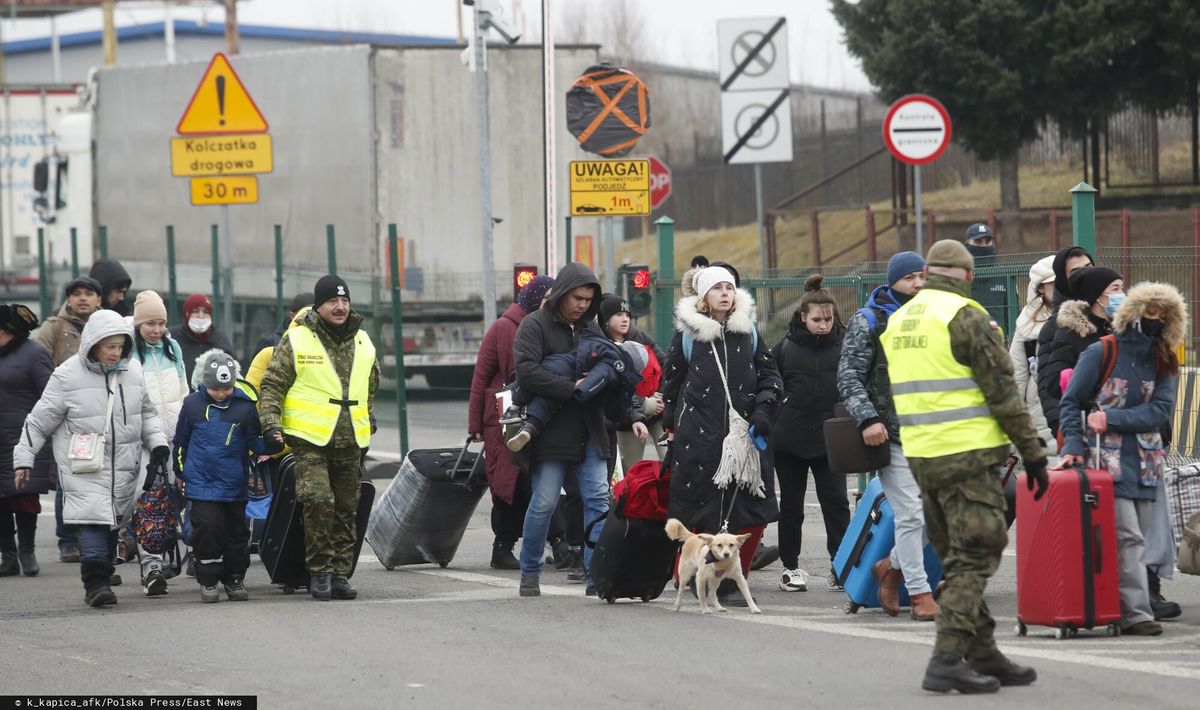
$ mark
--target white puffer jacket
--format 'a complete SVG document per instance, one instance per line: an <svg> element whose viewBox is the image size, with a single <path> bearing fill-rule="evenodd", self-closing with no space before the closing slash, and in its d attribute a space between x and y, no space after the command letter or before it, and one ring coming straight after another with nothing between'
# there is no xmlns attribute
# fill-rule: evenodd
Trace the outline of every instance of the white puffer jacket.
<svg viewBox="0 0 1200 710"><path fill-rule="evenodd" d="M132 511L143 448L152 449L167 445L158 414L144 385L141 365L129 357L132 350L132 329L121 316L111 311L103 310L92 314L81 335L79 353L63 362L52 374L40 399L26 418L19 441L13 452L14 468L31 467L38 449L51 437L63 495L63 519L66 524L106 525L114 529L127 522ZM101 472L86 474L73 474L68 453L70 436L74 433L98 433L106 430L105 460ZM125 335L127 340L121 359L113 371L107 374L102 364L88 359L88 354L98 342L113 335ZM104 419L109 391L113 394L112 415L106 428Z"/></svg>
<svg viewBox="0 0 1200 710"><path fill-rule="evenodd" d="M182 351L178 343L167 334L156 345L146 344L144 351L136 351L132 354L141 363L146 389L160 416L164 433L169 441L173 440L176 426L184 398L190 393L184 366ZM169 358L165 348L170 348L175 359Z"/></svg>

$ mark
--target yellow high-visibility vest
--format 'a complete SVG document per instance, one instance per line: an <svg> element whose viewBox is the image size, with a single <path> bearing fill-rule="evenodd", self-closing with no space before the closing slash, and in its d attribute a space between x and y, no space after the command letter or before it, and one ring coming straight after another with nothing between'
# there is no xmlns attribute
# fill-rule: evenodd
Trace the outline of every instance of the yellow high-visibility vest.
<svg viewBox="0 0 1200 710"><path fill-rule="evenodd" d="M375 362L376 351L368 335L360 329L355 338L355 350L348 390L344 393L341 380L323 344L312 329L306 326L293 328L286 332L292 347L296 377L284 400L282 410L282 428L286 434L300 438L318 446L324 446L331 440L342 408L347 407L350 413L356 441L360 448L368 447L370 439L370 425L368 404L370 375Z"/></svg>
<svg viewBox="0 0 1200 710"><path fill-rule="evenodd" d="M952 354L949 324L962 308L972 307L987 312L978 302L949 292L925 288L892 315L881 338L881 345L887 360L895 409L899 419L901 444L906 457L929 458L1007 445L1010 441L990 411L983 393L977 385L971 368L958 362Z"/></svg>

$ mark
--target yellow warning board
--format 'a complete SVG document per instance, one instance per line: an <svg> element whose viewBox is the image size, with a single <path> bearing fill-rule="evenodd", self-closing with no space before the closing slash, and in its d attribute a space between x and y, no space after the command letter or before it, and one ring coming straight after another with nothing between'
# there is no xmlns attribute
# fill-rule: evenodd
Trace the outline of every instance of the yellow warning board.
<svg viewBox="0 0 1200 710"><path fill-rule="evenodd" d="M258 183L256 175L244 176L206 177L192 178L190 182L191 205L248 204L254 204L258 202Z"/></svg>
<svg viewBox="0 0 1200 710"><path fill-rule="evenodd" d="M216 53L210 62L177 126L177 133L184 135L211 134L260 133L268 131L268 124L224 54Z"/></svg>
<svg viewBox="0 0 1200 710"><path fill-rule="evenodd" d="M273 169L272 143L270 134L253 134L238 136L228 136L184 137L171 139L171 156L172 176L202 176L270 173Z"/></svg>
<svg viewBox="0 0 1200 710"><path fill-rule="evenodd" d="M571 201L571 215L576 216L650 215L650 176L649 159L633 160L605 160L571 161L569 169Z"/></svg>

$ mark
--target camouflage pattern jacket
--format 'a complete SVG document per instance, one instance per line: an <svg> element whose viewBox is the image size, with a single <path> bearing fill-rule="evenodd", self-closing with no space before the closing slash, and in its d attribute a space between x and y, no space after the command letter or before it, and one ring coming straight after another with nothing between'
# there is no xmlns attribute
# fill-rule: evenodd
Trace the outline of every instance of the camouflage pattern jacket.
<svg viewBox="0 0 1200 710"><path fill-rule="evenodd" d="M286 332L276 347L260 385L259 414L263 432L282 427L281 422L283 401L295 380L294 352ZM335 334L314 310L309 312L298 327L308 327L314 331L334 363L344 388L348 384L354 359L354 339L363 322L363 316L352 310L343 333ZM348 409L342 408L329 447L334 448L356 448L357 444ZM379 385L379 365L377 360L370 375L368 409L374 424L374 398Z"/></svg>
<svg viewBox="0 0 1200 710"><path fill-rule="evenodd" d="M1040 442L1024 400L1015 383L1012 363L1004 343L1002 331L988 313L972 307L965 307L950 321L949 328L952 355L958 362L972 369L973 378L983 393L991 413L1026 462L1044 459L1046 454ZM984 468L998 467L1008 455L1010 448L1006 445L992 449L965 452L939 458L949 469L974 471ZM944 291L970 298L971 283L931 273L924 288Z"/></svg>
<svg viewBox="0 0 1200 710"><path fill-rule="evenodd" d="M888 286L880 286L873 291L864 307L851 317L844 337L836 380L840 397L861 430L881 421L886 425L890 441L899 444L899 424L893 407L886 361L879 345L878 335L886 329L888 317L902 305Z"/></svg>

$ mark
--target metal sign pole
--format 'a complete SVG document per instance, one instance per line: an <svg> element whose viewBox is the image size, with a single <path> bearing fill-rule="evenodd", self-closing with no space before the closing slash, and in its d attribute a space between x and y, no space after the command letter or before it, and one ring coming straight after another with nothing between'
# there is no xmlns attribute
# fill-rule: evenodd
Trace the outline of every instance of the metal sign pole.
<svg viewBox="0 0 1200 710"><path fill-rule="evenodd" d="M914 203L916 227L916 249L917 253L923 256L924 252L923 217L922 213L921 192L921 165L913 165L914 179Z"/></svg>
<svg viewBox="0 0 1200 710"><path fill-rule="evenodd" d="M221 212L222 227L220 237L220 257L221 279L223 285L221 297L222 316L223 326L228 337L233 341L234 338L232 291L231 243L229 209L228 205L221 205Z"/></svg>
<svg viewBox="0 0 1200 710"><path fill-rule="evenodd" d="M762 185L762 171L760 163L754 163L754 172L756 216L759 234L760 261L761 277L767 277L768 259L766 233L764 219Z"/></svg>
<svg viewBox="0 0 1200 710"><path fill-rule="evenodd" d="M483 326L485 330L496 320L496 293L493 236L493 221L491 200L489 120L484 28L480 3L476 3L474 14L474 43L476 103L477 111L480 171L480 207L482 240L482 271Z"/></svg>
<svg viewBox="0 0 1200 710"><path fill-rule="evenodd" d="M542 56L543 66L544 141L544 159L545 181L544 189L546 244L546 273L553 274L557 272L559 260L558 255L556 212L556 182L555 109L554 65L555 49L551 16L551 0L543 0L542 6L543 44ZM569 243L567 253L571 252ZM569 234L569 217L567 217Z"/></svg>

